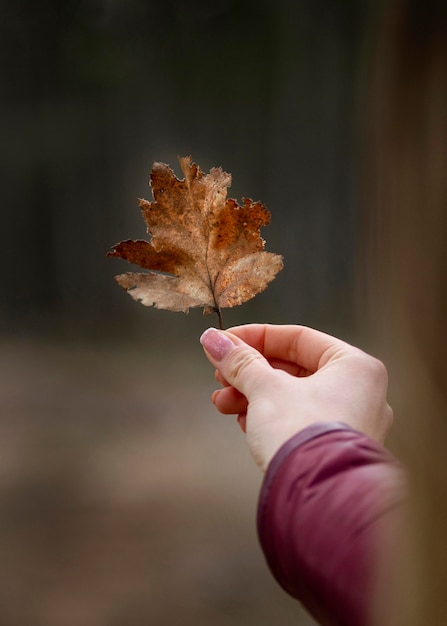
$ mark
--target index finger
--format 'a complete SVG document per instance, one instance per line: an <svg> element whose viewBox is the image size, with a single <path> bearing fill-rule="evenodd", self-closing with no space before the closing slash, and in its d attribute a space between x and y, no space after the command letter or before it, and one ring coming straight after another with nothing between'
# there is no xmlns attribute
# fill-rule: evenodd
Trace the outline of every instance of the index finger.
<svg viewBox="0 0 447 626"><path fill-rule="evenodd" d="M269 360L278 359L286 362L295 363L309 372L313 373L338 356L357 349L345 342L330 335L306 326L294 325L250 324L229 328L227 332L232 334L259 351Z"/></svg>

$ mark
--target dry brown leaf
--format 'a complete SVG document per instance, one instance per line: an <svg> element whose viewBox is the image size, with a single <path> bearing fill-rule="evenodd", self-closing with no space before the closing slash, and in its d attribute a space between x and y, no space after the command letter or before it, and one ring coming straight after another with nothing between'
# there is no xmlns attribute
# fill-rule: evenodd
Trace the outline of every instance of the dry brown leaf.
<svg viewBox="0 0 447 626"><path fill-rule="evenodd" d="M260 235L260 228L270 222L270 214L262 204L245 198L241 207L232 199L227 199L227 189L231 183L231 175L223 172L221 168L212 168L207 175L188 157L178 158L185 178L179 181L167 164L159 163L153 165L150 178L154 201L138 200L151 240L127 240L116 244L108 256L122 258L145 269L149 273L127 273L116 276L116 280L135 299L146 305L168 310L188 312L189 308L202 306L205 313L217 312L221 321L220 309L241 304L261 292L283 267L282 256L264 251L264 241Z"/></svg>

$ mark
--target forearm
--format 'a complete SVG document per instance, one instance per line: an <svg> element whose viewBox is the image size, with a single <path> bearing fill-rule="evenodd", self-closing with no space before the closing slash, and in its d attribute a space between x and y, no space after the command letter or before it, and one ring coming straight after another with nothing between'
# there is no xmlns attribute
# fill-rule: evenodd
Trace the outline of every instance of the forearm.
<svg viewBox="0 0 447 626"><path fill-rule="evenodd" d="M391 455L381 446L362 434L342 424L320 423L303 430L285 444L270 463L261 491L258 513L258 529L260 541L272 573L287 592L302 602L321 624L360 626L366 624L374 589L378 555L383 535L395 533L404 496L404 480L402 470Z"/></svg>

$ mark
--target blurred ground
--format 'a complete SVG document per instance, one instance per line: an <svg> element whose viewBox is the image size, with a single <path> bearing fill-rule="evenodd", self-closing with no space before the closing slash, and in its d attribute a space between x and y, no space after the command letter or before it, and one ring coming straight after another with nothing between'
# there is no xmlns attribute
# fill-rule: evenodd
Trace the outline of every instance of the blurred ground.
<svg viewBox="0 0 447 626"><path fill-rule="evenodd" d="M0 364L1 417L0 422L0 547L0 623L4 626L160 626L301 625L314 624L271 578L258 545L255 527L256 504L261 476L248 455L244 439L233 419L219 416L208 399L215 386L212 371L198 347L175 355L158 342L158 347L134 342L71 341L21 336L1 339Z"/></svg>

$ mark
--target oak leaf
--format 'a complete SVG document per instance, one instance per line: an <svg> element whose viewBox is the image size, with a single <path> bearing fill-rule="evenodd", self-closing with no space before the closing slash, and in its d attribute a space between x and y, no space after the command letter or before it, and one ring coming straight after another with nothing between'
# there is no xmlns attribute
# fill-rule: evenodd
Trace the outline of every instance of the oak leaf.
<svg viewBox="0 0 447 626"><path fill-rule="evenodd" d="M115 245L107 256L122 258L145 269L148 273L124 273L114 278L135 299L146 305L168 310L188 312L190 307L203 307L205 314L217 312L221 324L221 308L239 305L261 292L283 267L282 256L264 251L265 242L260 235L260 228L270 222L270 214L261 203L244 198L242 207L233 199L227 199L227 189L231 183L231 175L213 167L207 175L188 157L178 158L185 178L179 180L168 165L156 162L149 177L154 201L138 199L151 241L127 240Z"/></svg>

